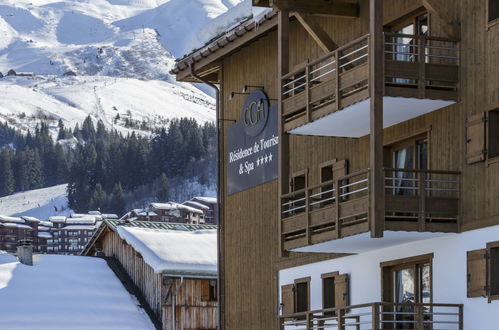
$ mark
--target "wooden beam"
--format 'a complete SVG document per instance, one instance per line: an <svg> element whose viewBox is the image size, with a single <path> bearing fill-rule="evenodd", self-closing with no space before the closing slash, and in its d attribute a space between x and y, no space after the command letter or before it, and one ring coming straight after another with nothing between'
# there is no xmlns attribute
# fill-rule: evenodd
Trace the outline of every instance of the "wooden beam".
<svg viewBox="0 0 499 330"><path fill-rule="evenodd" d="M281 203L281 196L288 192L289 187L288 183L289 177L289 135L284 131L283 112L283 101L282 97L283 93L282 82L282 76L289 72L289 11L279 11L278 16L278 75L277 79L278 87L278 123L279 145L278 170L278 176L279 192L277 209L279 210L278 214L279 223L278 227L279 235L279 256L281 257L286 255L282 238Z"/></svg>
<svg viewBox="0 0 499 330"><path fill-rule="evenodd" d="M439 19L443 29L446 34L450 37L456 39L460 39L460 28L450 11L454 7L449 5L447 1L444 2L440 0L422 0L424 7L428 10L431 15L433 15Z"/></svg>
<svg viewBox="0 0 499 330"><path fill-rule="evenodd" d="M324 52L329 53L339 47L322 28L312 16L307 14L296 12L295 16L300 23L304 28L318 44L319 46Z"/></svg>
<svg viewBox="0 0 499 330"><path fill-rule="evenodd" d="M383 14L383 0L370 0L370 24L369 57L370 70L369 77L370 107L370 186L370 206L369 213L371 232L371 237L383 237L385 213L385 197L384 180L383 157L383 115L384 61Z"/></svg>
<svg viewBox="0 0 499 330"><path fill-rule="evenodd" d="M271 6L280 10L295 11L308 14L316 14L338 16L355 18L359 17L359 7L358 3L353 3L342 0L305 0L307 1L299 0L270 0L270 4Z"/></svg>

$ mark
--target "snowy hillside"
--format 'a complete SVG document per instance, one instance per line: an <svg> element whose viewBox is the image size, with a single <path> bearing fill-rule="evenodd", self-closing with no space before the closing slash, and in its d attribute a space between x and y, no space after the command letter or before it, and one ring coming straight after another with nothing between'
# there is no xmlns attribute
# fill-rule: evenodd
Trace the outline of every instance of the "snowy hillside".
<svg viewBox="0 0 499 330"><path fill-rule="evenodd" d="M251 1L247 0L0 0L0 71L5 75L12 69L19 73L33 73L35 76L7 77L0 79L0 121L8 121L11 125L24 129L35 127L37 120L44 118L53 126L61 117L67 126L73 126L90 114L95 120L102 119L108 127L114 127L126 131L121 122L112 120L117 116L132 116L133 120L145 121L152 127L160 125L168 119L181 116L191 117L201 122L214 120L214 100L190 84L178 83L169 73L174 63L174 57L180 57L214 34L222 32L223 28L202 28L219 16L225 25L230 25L251 14ZM235 6L236 16L222 15Z"/></svg>
<svg viewBox="0 0 499 330"><path fill-rule="evenodd" d="M67 205L68 203L66 189L66 184L61 185L18 193L8 196L0 198L0 214L10 216L32 216L41 219L47 219L51 216L58 215L62 215L69 216L72 212Z"/></svg>

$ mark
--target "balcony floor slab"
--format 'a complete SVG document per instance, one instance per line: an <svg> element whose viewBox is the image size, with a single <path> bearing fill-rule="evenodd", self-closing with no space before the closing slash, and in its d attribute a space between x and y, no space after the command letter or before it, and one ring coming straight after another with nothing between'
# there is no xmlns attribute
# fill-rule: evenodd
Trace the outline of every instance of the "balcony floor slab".
<svg viewBox="0 0 499 330"><path fill-rule="evenodd" d="M356 138L364 136L370 133L370 99L367 99L332 113L314 121L289 131L290 134L307 135L326 136L347 137ZM454 101L427 99L384 96L383 101L384 116L383 125L386 128L431 112L455 103Z"/></svg>
<svg viewBox="0 0 499 330"><path fill-rule="evenodd" d="M333 240L290 250L293 252L330 253L361 253L417 241L439 237L454 235L457 235L454 233L443 233L421 232L389 231L384 231L384 237L380 238L371 238L370 232L363 233L347 237L337 240Z"/></svg>

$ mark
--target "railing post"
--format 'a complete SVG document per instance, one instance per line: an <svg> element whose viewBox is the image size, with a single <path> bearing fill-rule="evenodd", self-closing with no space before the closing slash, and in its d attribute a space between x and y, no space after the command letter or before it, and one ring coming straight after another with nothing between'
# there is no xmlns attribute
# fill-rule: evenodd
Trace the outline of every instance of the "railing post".
<svg viewBox="0 0 499 330"><path fill-rule="evenodd" d="M464 320L463 305L459 305L459 330L464 330Z"/></svg>
<svg viewBox="0 0 499 330"><path fill-rule="evenodd" d="M372 330L380 330L380 315L379 310L380 306L378 303L374 303L373 305L372 303Z"/></svg>
<svg viewBox="0 0 499 330"><path fill-rule="evenodd" d="M311 108L310 101L310 69L309 62L308 59L305 68L305 85L306 91L305 89L306 97L306 111L307 123L310 123L312 120Z"/></svg>
<svg viewBox="0 0 499 330"><path fill-rule="evenodd" d="M335 180L334 186L335 188L334 192L335 200L335 204L336 224L336 239L342 238L341 237L341 226L339 205L340 193L340 187L339 180Z"/></svg>
<svg viewBox="0 0 499 330"><path fill-rule="evenodd" d="M340 330L345 330L344 319L345 310L343 309L339 309L337 312L337 320L338 324L337 329Z"/></svg>
<svg viewBox="0 0 499 330"><path fill-rule="evenodd" d="M340 64L339 53L337 49L334 53L335 63L335 71L336 89L335 87L336 110L338 110L341 108L340 93L340 68L341 70Z"/></svg>
<svg viewBox="0 0 499 330"><path fill-rule="evenodd" d="M419 93L418 93L420 98L425 98L426 94L426 71L425 73L426 65L425 67L426 61L426 56L425 52L426 42L426 38L423 36L419 36L418 45L419 74L418 75L418 89Z"/></svg>
<svg viewBox="0 0 499 330"><path fill-rule="evenodd" d="M419 329L423 330L424 328L424 318L423 313L424 309L423 306L419 305L416 305L414 306L415 310L415 329Z"/></svg>
<svg viewBox="0 0 499 330"><path fill-rule="evenodd" d="M305 189L305 208L307 225L306 232L307 238L307 242L309 246L311 243L311 237L312 235L310 225L311 225L310 218L310 192L308 187L308 183L307 182Z"/></svg>
<svg viewBox="0 0 499 330"><path fill-rule="evenodd" d="M426 223L426 181L427 173L424 171L420 171L418 174L418 193L419 197L418 199L419 203L418 226L418 231L423 232L425 231Z"/></svg>
<svg viewBox="0 0 499 330"><path fill-rule="evenodd" d="M311 314L309 313L307 313L306 316L306 330L310 330L313 329L313 324L312 324L313 322L311 318Z"/></svg>

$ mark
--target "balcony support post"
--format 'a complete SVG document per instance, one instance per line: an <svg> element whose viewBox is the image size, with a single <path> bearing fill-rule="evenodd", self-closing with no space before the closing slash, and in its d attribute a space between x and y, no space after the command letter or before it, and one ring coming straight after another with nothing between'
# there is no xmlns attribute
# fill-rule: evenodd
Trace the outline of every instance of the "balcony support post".
<svg viewBox="0 0 499 330"><path fill-rule="evenodd" d="M282 76L289 72L289 12L285 10L283 11L279 11L278 16L278 81L278 129L279 141L278 174L279 196L278 200L279 220L279 254L281 257L285 255L283 238L282 235L282 195L287 193L289 189L288 181L289 177L289 135L284 130L284 123L282 115L283 111L283 91Z"/></svg>
<svg viewBox="0 0 499 330"><path fill-rule="evenodd" d="M418 231L420 232L424 232L426 228L426 181L428 177L426 172L421 170L418 174L418 180L419 184L418 189L419 204L418 221Z"/></svg>
<svg viewBox="0 0 499 330"><path fill-rule="evenodd" d="M385 212L384 171L383 166L383 111L384 77L384 46L383 23L383 0L370 0L370 26L369 49L369 82L370 104L370 192L370 207L369 211L371 236L377 238L383 236Z"/></svg>

